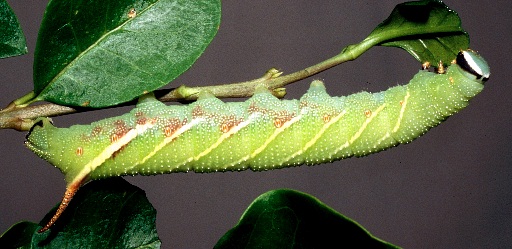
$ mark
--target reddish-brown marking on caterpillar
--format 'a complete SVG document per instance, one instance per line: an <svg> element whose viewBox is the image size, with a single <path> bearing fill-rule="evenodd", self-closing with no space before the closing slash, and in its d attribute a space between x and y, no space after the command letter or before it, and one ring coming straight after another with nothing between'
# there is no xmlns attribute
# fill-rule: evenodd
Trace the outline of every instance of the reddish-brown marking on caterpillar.
<svg viewBox="0 0 512 249"><path fill-rule="evenodd" d="M303 109L303 108L308 106L308 102L306 101L300 101L299 105L299 109Z"/></svg>
<svg viewBox="0 0 512 249"><path fill-rule="evenodd" d="M324 124L325 123L329 123L331 119L331 116L327 114L325 114L322 119L323 119Z"/></svg>
<svg viewBox="0 0 512 249"><path fill-rule="evenodd" d="M135 113L136 120L136 124L139 125L144 125L150 123L148 124L153 124L157 123L158 119L158 117L156 117L150 118L146 117L144 113L139 111Z"/></svg>
<svg viewBox="0 0 512 249"><path fill-rule="evenodd" d="M274 126L277 128L281 128L285 123L289 121L295 116L292 112L292 115L285 111L280 111L279 114L282 114L274 118Z"/></svg>
<svg viewBox="0 0 512 249"><path fill-rule="evenodd" d="M122 120L117 120L113 123L115 126L114 130L110 136L110 139L112 143L114 143L116 142L128 132L132 129L128 127L127 127L125 122Z"/></svg>
<svg viewBox="0 0 512 249"><path fill-rule="evenodd" d="M145 117L144 113L139 111L135 113L136 120L136 124L138 125L142 125L146 124L147 120L147 117Z"/></svg>
<svg viewBox="0 0 512 249"><path fill-rule="evenodd" d="M112 123L116 126L115 127L114 130L110 136L110 141L111 143L115 143L119 141L120 137L121 138L133 128L131 128L127 127L125 122L122 120L117 120ZM111 158L115 158L125 147L127 145L125 145L123 146L113 153L112 152Z"/></svg>
<svg viewBox="0 0 512 249"><path fill-rule="evenodd" d="M273 122L275 127L278 128L282 127L286 122L292 119L295 115L295 113L290 113L286 111L282 110L278 111L273 110L264 108L258 106L254 103L251 103L247 109L248 114L249 113L253 113L257 112L258 113L262 113L272 117L273 116L274 117L274 121Z"/></svg>
<svg viewBox="0 0 512 249"><path fill-rule="evenodd" d="M89 135L85 134L82 134L81 137L82 141L88 143L92 140L90 139L98 136L102 134L103 128L100 126L95 126L91 131Z"/></svg>
<svg viewBox="0 0 512 249"><path fill-rule="evenodd" d="M252 102L247 109L247 111L249 114L256 113L260 113L265 114L271 116L277 117L281 116L285 116L290 115L285 111L277 111L270 109L258 106L255 102Z"/></svg>
<svg viewBox="0 0 512 249"><path fill-rule="evenodd" d="M114 125L118 127L126 127L125 121L123 120L117 120L113 122Z"/></svg>
<svg viewBox="0 0 512 249"><path fill-rule="evenodd" d="M281 118L275 118L274 121L274 126L277 128L279 128L283 126L284 122Z"/></svg>
<svg viewBox="0 0 512 249"><path fill-rule="evenodd" d="M372 111L370 110L366 110L365 109L364 114L367 118L371 117L372 113Z"/></svg>
<svg viewBox="0 0 512 249"><path fill-rule="evenodd" d="M404 102L402 99L399 103L401 107L402 105L403 107Z"/></svg>
<svg viewBox="0 0 512 249"><path fill-rule="evenodd" d="M231 116L223 116L222 119L220 129L223 133L225 133L229 132L232 128L238 126L242 121L243 123L243 119L235 119L237 118L233 115L229 115Z"/></svg>
<svg viewBox="0 0 512 249"><path fill-rule="evenodd" d="M198 105L192 109L192 115L193 119L198 118L203 118L207 120L214 121L216 122L214 123L222 122L224 118L224 117L216 113L211 113L206 110L202 107ZM184 125L187 123L185 122L183 125Z"/></svg>
<svg viewBox="0 0 512 249"><path fill-rule="evenodd" d="M173 129L171 127L167 126L165 127L164 128L164 133L166 137L170 137L173 133Z"/></svg>
<svg viewBox="0 0 512 249"><path fill-rule="evenodd" d="M113 152L111 156L109 157L113 159L122 152L127 145L128 144L124 145L117 150L118 151Z"/></svg>
<svg viewBox="0 0 512 249"><path fill-rule="evenodd" d="M77 156L82 156L83 154L83 147L79 147L75 150L77 151L75 152Z"/></svg>
<svg viewBox="0 0 512 249"><path fill-rule="evenodd" d="M222 123L221 126L221 131L224 133L226 133L230 131L233 126L229 125L231 124L226 123Z"/></svg>
<svg viewBox="0 0 512 249"><path fill-rule="evenodd" d="M261 112L259 107L256 106L256 103L252 102L247 109L247 111L250 115L251 114L255 112Z"/></svg>
<svg viewBox="0 0 512 249"><path fill-rule="evenodd" d="M180 121L178 118L171 118L166 121L166 124L163 129L164 129L164 135L167 137L169 137L173 135L176 130L177 130L185 124L187 123L185 122Z"/></svg>
<svg viewBox="0 0 512 249"><path fill-rule="evenodd" d="M194 107L192 111L192 116L193 118L200 117L204 116L206 113L201 106L198 105Z"/></svg>
<svg viewBox="0 0 512 249"><path fill-rule="evenodd" d="M101 126L96 126L92 129L91 134L91 136L96 136L100 134L101 134L102 130L103 130Z"/></svg>
<svg viewBox="0 0 512 249"><path fill-rule="evenodd" d="M310 101L300 101L299 105L299 109L302 109L306 107L309 107L315 109L313 108L318 108L319 106L318 104L309 102Z"/></svg>
<svg viewBox="0 0 512 249"><path fill-rule="evenodd" d="M119 136L116 134L112 134L110 137L110 139L111 143L115 143L119 140Z"/></svg>
<svg viewBox="0 0 512 249"><path fill-rule="evenodd" d="M143 125L147 123L148 121L149 120L145 117L140 117L142 118L138 118L136 121L136 124L139 125Z"/></svg>

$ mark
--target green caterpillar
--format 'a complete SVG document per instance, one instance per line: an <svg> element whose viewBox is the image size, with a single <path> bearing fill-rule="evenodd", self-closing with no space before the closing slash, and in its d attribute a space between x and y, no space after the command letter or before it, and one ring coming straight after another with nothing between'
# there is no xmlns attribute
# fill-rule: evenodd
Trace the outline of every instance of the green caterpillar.
<svg viewBox="0 0 512 249"><path fill-rule="evenodd" d="M402 143L407 143L418 137L467 105L469 100L481 91L490 74L486 61L472 50L460 52L455 61L442 74L422 70L406 85L393 87L385 91L372 94L365 92L339 97L329 97L321 81L313 81L309 90L300 100L279 100L263 89L259 89L252 97L244 102L226 103L208 94L202 94L198 100L188 106L167 106L150 95L141 97L138 104L130 113L85 125L75 125L69 128L55 128L47 117L39 119L27 136L26 145L39 156L59 168L65 175L67 187L63 200L56 214L41 231L45 231L56 221L80 186L91 180L123 175L150 175L177 172L206 172L251 170L260 171L306 164L310 165L330 162L353 156L359 157L387 149Z"/></svg>

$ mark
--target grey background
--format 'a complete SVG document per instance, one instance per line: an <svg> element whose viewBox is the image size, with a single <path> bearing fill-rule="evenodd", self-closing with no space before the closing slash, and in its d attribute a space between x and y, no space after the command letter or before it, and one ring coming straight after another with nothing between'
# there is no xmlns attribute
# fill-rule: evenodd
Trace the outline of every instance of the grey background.
<svg viewBox="0 0 512 249"><path fill-rule="evenodd" d="M290 188L311 194L340 212L354 219L379 238L407 248L510 248L512 244L512 197L511 104L509 100L512 19L510 14L512 2L503 0L490 2L472 0L460 1L446 0L447 4L458 12L472 38L471 47L481 53L490 64L492 75L484 91L471 102L470 106L415 142L363 158L354 158L315 167L301 167L258 173L253 172L202 174L189 173L146 177L126 177L129 181L142 188L158 211L157 224L164 248L209 248L230 228L235 225L242 213L255 197L271 189ZM278 67L288 74L333 56L345 46L362 40L380 21L384 20L399 1L312 1L304 0L268 1L223 1L223 22L217 37L192 69L174 82L172 86L227 83L260 77L269 67ZM0 184L0 232L20 220L38 221L60 200L66 185L60 172L38 158L23 146L24 134L11 130L2 130L0 148L1 167ZM373 48L359 59L342 65L314 77L325 81L331 95L346 95L363 90L378 91L409 80L420 65L404 51L391 48ZM28 38L29 55L0 61L0 106L5 106L12 100L30 91L32 87L32 60L37 33L46 1L15 0L10 1ZM79 122L84 123L125 112L128 108L54 118L57 125L66 126ZM288 98L299 98L307 89L311 78L288 87Z"/></svg>

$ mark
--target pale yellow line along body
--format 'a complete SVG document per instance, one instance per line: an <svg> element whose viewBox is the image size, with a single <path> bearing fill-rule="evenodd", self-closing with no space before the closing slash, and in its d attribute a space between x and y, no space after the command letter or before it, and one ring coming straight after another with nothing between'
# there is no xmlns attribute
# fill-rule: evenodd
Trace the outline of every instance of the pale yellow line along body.
<svg viewBox="0 0 512 249"><path fill-rule="evenodd" d="M403 119L404 113L405 112L408 101L408 100L410 96L409 90L407 90L403 101L401 104L401 109L399 114L399 118L398 118L396 123L392 131L394 132L392 133L396 133L400 127L402 119Z"/></svg>
<svg viewBox="0 0 512 249"><path fill-rule="evenodd" d="M393 129L391 134L388 130L385 135L378 140L377 141L375 144L375 145L379 145L380 144L391 136L392 133L396 133L400 127L401 126L401 122L403 118L405 112L409 97L410 97L409 90L407 90L404 99L400 104L401 104L401 108L400 111L399 116Z"/></svg>
<svg viewBox="0 0 512 249"><path fill-rule="evenodd" d="M222 134L217 141L208 148L194 157L191 157L187 160L190 161L194 160L196 161L205 156L211 152L220 145L222 144L222 142L231 136L235 134L243 128L250 124L252 121L255 114L251 114L246 121L242 122L231 129L227 132Z"/></svg>
<svg viewBox="0 0 512 249"><path fill-rule="evenodd" d="M359 138L366 128L377 115L385 108L386 104L385 103L380 106L374 111L372 111L372 114L365 121L361 126L359 129L350 139L328 156L331 157L337 153L338 152L346 148L352 144Z"/></svg>
<svg viewBox="0 0 512 249"><path fill-rule="evenodd" d="M326 122L316 135L309 141L306 144L302 149L296 152L281 162L282 163L286 162L305 152L308 149L316 143L330 126L335 123L339 120L347 113L344 109L342 112L328 122Z"/></svg>
<svg viewBox="0 0 512 249"><path fill-rule="evenodd" d="M252 153L250 155L246 156L235 162L227 164L228 165L237 165L243 162L250 160L250 159L255 157L263 151L277 136L289 127L296 122L300 120L301 116L302 115L297 115L288 121L284 123L281 127L275 129L273 133L270 137L266 139L264 143Z"/></svg>

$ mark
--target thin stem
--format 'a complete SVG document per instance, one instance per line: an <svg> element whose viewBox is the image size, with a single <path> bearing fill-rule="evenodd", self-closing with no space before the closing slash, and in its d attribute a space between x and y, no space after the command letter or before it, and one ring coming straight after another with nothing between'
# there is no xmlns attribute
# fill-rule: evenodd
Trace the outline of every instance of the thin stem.
<svg viewBox="0 0 512 249"><path fill-rule="evenodd" d="M293 73L281 76L281 73L275 69L271 69L265 73L262 77L249 81L237 83L198 87L191 87L183 86L170 90L160 90L156 91L156 95L160 101L166 102L173 101L192 101L197 99L199 92L204 91L210 92L215 96L219 98L238 98L249 97L253 95L255 89L258 85L263 84L277 97L282 98L285 94L283 87L294 82L307 78L342 63L355 59L371 47L378 43L379 41L367 39L358 44L346 47L341 53L331 58L317 64ZM4 129L9 128L21 131L28 131L38 117L48 117L59 116L74 113L95 110L88 108L76 108L58 105L53 103L31 106L18 106L14 101L5 109L0 111L0 129ZM29 93L16 101L23 100L32 96L34 93ZM122 104L123 105L133 105L135 101Z"/></svg>

